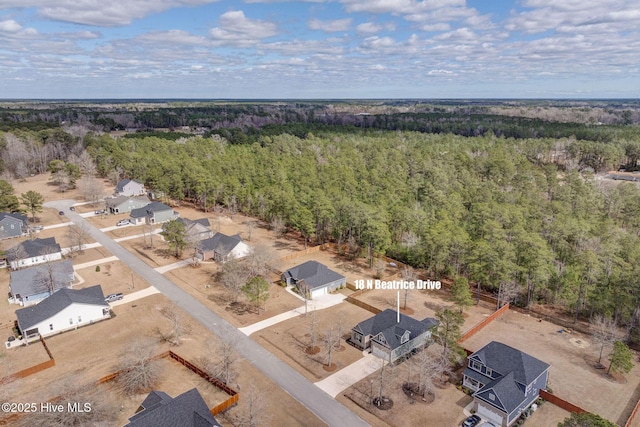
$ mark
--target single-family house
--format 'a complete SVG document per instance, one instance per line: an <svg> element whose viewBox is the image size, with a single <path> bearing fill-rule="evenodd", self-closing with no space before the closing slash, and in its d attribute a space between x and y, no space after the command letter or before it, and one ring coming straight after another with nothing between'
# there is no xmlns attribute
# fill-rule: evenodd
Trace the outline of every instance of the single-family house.
<svg viewBox="0 0 640 427"><path fill-rule="evenodd" d="M539 396L539 390L547 388L548 374L550 365L519 350L499 342L492 341L477 351L468 356L468 365L463 373L463 385L473 391L474 409L478 415L488 420L497 426L506 427L511 426L527 408L531 406Z"/></svg>
<svg viewBox="0 0 640 427"><path fill-rule="evenodd" d="M70 260L49 263L43 264L20 270L10 272L9 295L9 302L26 306L38 303L42 300L60 289L71 287L74 279L74 271L73 266Z"/></svg>
<svg viewBox="0 0 640 427"><path fill-rule="evenodd" d="M129 418L129 423L123 427L221 427L212 414L198 390L194 388L179 395L173 398L161 391L152 391L145 399L134 415Z"/></svg>
<svg viewBox="0 0 640 427"><path fill-rule="evenodd" d="M302 281L304 281L306 292L306 297L310 299L326 294L341 287L345 286L346 282L346 277L330 269L324 265L316 261L311 260L296 266L286 271L282 274L281 279L287 285L297 286Z"/></svg>
<svg viewBox="0 0 640 427"><path fill-rule="evenodd" d="M7 260L13 270L28 267L47 262L57 261L62 259L62 251L60 246L53 237L48 238L27 240L7 250L6 253Z"/></svg>
<svg viewBox="0 0 640 427"><path fill-rule="evenodd" d="M5 239L16 237L19 237L26 233L28 229L28 225L27 218L25 215L18 213L8 213L4 212L0 214L0 240Z"/></svg>
<svg viewBox="0 0 640 427"><path fill-rule="evenodd" d="M109 305L106 301L100 284L82 289L61 289L35 305L16 310L19 331L27 341L36 339L40 336L48 336L97 322L111 317Z"/></svg>
<svg viewBox="0 0 640 427"><path fill-rule="evenodd" d="M207 218L203 218L196 220L192 220L185 218L178 218L178 220L184 224L186 232L186 236L187 241L192 242L196 242L213 237L214 233L210 228L210 223Z"/></svg>
<svg viewBox="0 0 640 427"><path fill-rule="evenodd" d="M155 224L162 223L179 218L179 213L175 211L169 205L154 201L143 207L132 210L130 214L130 222L135 225L145 224Z"/></svg>
<svg viewBox="0 0 640 427"><path fill-rule="evenodd" d="M252 248L243 242L239 235L228 236L218 232L210 238L206 239L200 241L197 248L198 257L203 260L213 259L216 261L223 263L231 259L239 259L245 257L250 254Z"/></svg>
<svg viewBox="0 0 640 427"><path fill-rule="evenodd" d="M116 196L118 197L106 198L106 207L109 213L114 214L126 213L130 213L134 209L142 208L148 205L151 201L145 196L130 197L128 196Z"/></svg>
<svg viewBox="0 0 640 427"><path fill-rule="evenodd" d="M422 347L429 342L434 327L438 326L438 321L433 318L426 318L420 321L391 309L387 309L353 327L350 342L361 349L371 348L372 354L388 362L394 362L418 348Z"/></svg>
<svg viewBox="0 0 640 427"><path fill-rule="evenodd" d="M121 196L137 196L146 194L146 190L143 183L137 180L125 179L121 179L117 184L115 190L115 194Z"/></svg>

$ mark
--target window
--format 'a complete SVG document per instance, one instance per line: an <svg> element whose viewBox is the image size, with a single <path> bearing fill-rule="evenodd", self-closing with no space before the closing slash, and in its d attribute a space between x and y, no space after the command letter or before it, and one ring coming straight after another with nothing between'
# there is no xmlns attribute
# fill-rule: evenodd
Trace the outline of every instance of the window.
<svg viewBox="0 0 640 427"><path fill-rule="evenodd" d="M50 324L49 327L52 332L53 329L53 324Z"/></svg>
<svg viewBox="0 0 640 427"><path fill-rule="evenodd" d="M488 396L491 401L495 401L495 395L493 393L489 393L489 395Z"/></svg>
<svg viewBox="0 0 640 427"><path fill-rule="evenodd" d="M81 323L81 316L78 316L78 323Z"/></svg>
<svg viewBox="0 0 640 427"><path fill-rule="evenodd" d="M526 394L529 394L530 393L532 389L532 385L530 383L528 386L527 384L526 390Z"/></svg>
<svg viewBox="0 0 640 427"><path fill-rule="evenodd" d="M481 371L482 366L483 365L476 361L471 361L471 368L477 371Z"/></svg>
<svg viewBox="0 0 640 427"><path fill-rule="evenodd" d="M492 374L492 369L487 367L486 370L486 374L487 376L491 376Z"/></svg>
<svg viewBox="0 0 640 427"><path fill-rule="evenodd" d="M73 320L71 317L69 320L69 324L72 325L73 325Z"/></svg>

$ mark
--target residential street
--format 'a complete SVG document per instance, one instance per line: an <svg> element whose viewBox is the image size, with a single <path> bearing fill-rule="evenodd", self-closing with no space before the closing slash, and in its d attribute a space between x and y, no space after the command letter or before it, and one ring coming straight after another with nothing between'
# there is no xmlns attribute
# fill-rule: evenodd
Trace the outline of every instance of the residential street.
<svg viewBox="0 0 640 427"><path fill-rule="evenodd" d="M135 272L212 332L233 345L237 352L259 369L268 377L309 409L330 426L367 426L367 423L301 375L299 373L220 317L179 287L139 259L91 224L74 211L69 211L68 207L76 203L71 200L60 200L46 203L45 206L61 210L76 224L84 223L93 238Z"/></svg>

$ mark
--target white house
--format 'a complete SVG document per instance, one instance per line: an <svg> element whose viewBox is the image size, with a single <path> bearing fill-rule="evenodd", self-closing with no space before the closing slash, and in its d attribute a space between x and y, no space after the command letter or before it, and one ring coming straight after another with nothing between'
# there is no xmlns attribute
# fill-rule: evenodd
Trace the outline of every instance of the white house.
<svg viewBox="0 0 640 427"><path fill-rule="evenodd" d="M223 263L231 259L239 259L248 256L251 252L251 247L243 242L239 235L230 236L220 233L216 233L214 236L208 239L201 240L197 248L199 257L204 260L211 259Z"/></svg>
<svg viewBox="0 0 640 427"><path fill-rule="evenodd" d="M100 285L77 290L69 289L61 289L40 302L39 304L17 310L16 314L20 331L24 338L28 341L37 339L40 335L47 336L78 328L111 317L111 312Z"/></svg>
<svg viewBox="0 0 640 427"><path fill-rule="evenodd" d="M317 261L312 260L291 268L282 274L281 279L286 285L299 286L299 282L304 282L307 294L307 298L312 299L331 292L346 285L346 277L330 269Z"/></svg>
<svg viewBox="0 0 640 427"><path fill-rule="evenodd" d="M57 261L62 259L62 253L60 245L56 242L54 236L50 238L27 240L11 248L6 251L8 261L13 270L28 267L47 262Z"/></svg>
<svg viewBox="0 0 640 427"><path fill-rule="evenodd" d="M146 194L146 190L143 183L139 181L135 180L125 179L121 179L117 184L115 190L115 195L126 196L137 196Z"/></svg>

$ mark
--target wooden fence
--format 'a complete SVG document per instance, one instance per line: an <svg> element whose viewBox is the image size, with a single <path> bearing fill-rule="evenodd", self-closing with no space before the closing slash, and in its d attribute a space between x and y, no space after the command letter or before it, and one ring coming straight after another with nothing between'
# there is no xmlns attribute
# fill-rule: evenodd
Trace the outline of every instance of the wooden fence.
<svg viewBox="0 0 640 427"><path fill-rule="evenodd" d="M638 410L640 410L640 399L636 404L632 412L627 420L625 424L625 427L630 427L634 419L637 414Z"/></svg>
<svg viewBox="0 0 640 427"><path fill-rule="evenodd" d="M151 358L157 360L165 358L170 358L176 361L198 375L217 388L220 389L230 396L228 399L221 403L210 409L210 411L214 416L236 405L239 399L239 393L216 378L210 375L192 363L178 355L172 351L167 351ZM97 381L97 384L102 384L114 380L120 372L119 371L114 373L109 374Z"/></svg>
<svg viewBox="0 0 640 427"><path fill-rule="evenodd" d="M589 412L559 397L544 390L540 390L540 397L545 400L567 411L572 412L579 413L577 414L584 413Z"/></svg>
<svg viewBox="0 0 640 427"><path fill-rule="evenodd" d="M507 303L502 307L494 312L489 316L474 326L466 332L463 335L458 342L461 343L463 342L478 332L494 320L505 312L509 310L509 304Z"/></svg>
<svg viewBox="0 0 640 427"><path fill-rule="evenodd" d="M44 339L41 335L40 340L49 358L49 360L22 370L16 373L12 374L0 379L0 384L7 384L22 378L24 378L55 366L55 360Z"/></svg>

